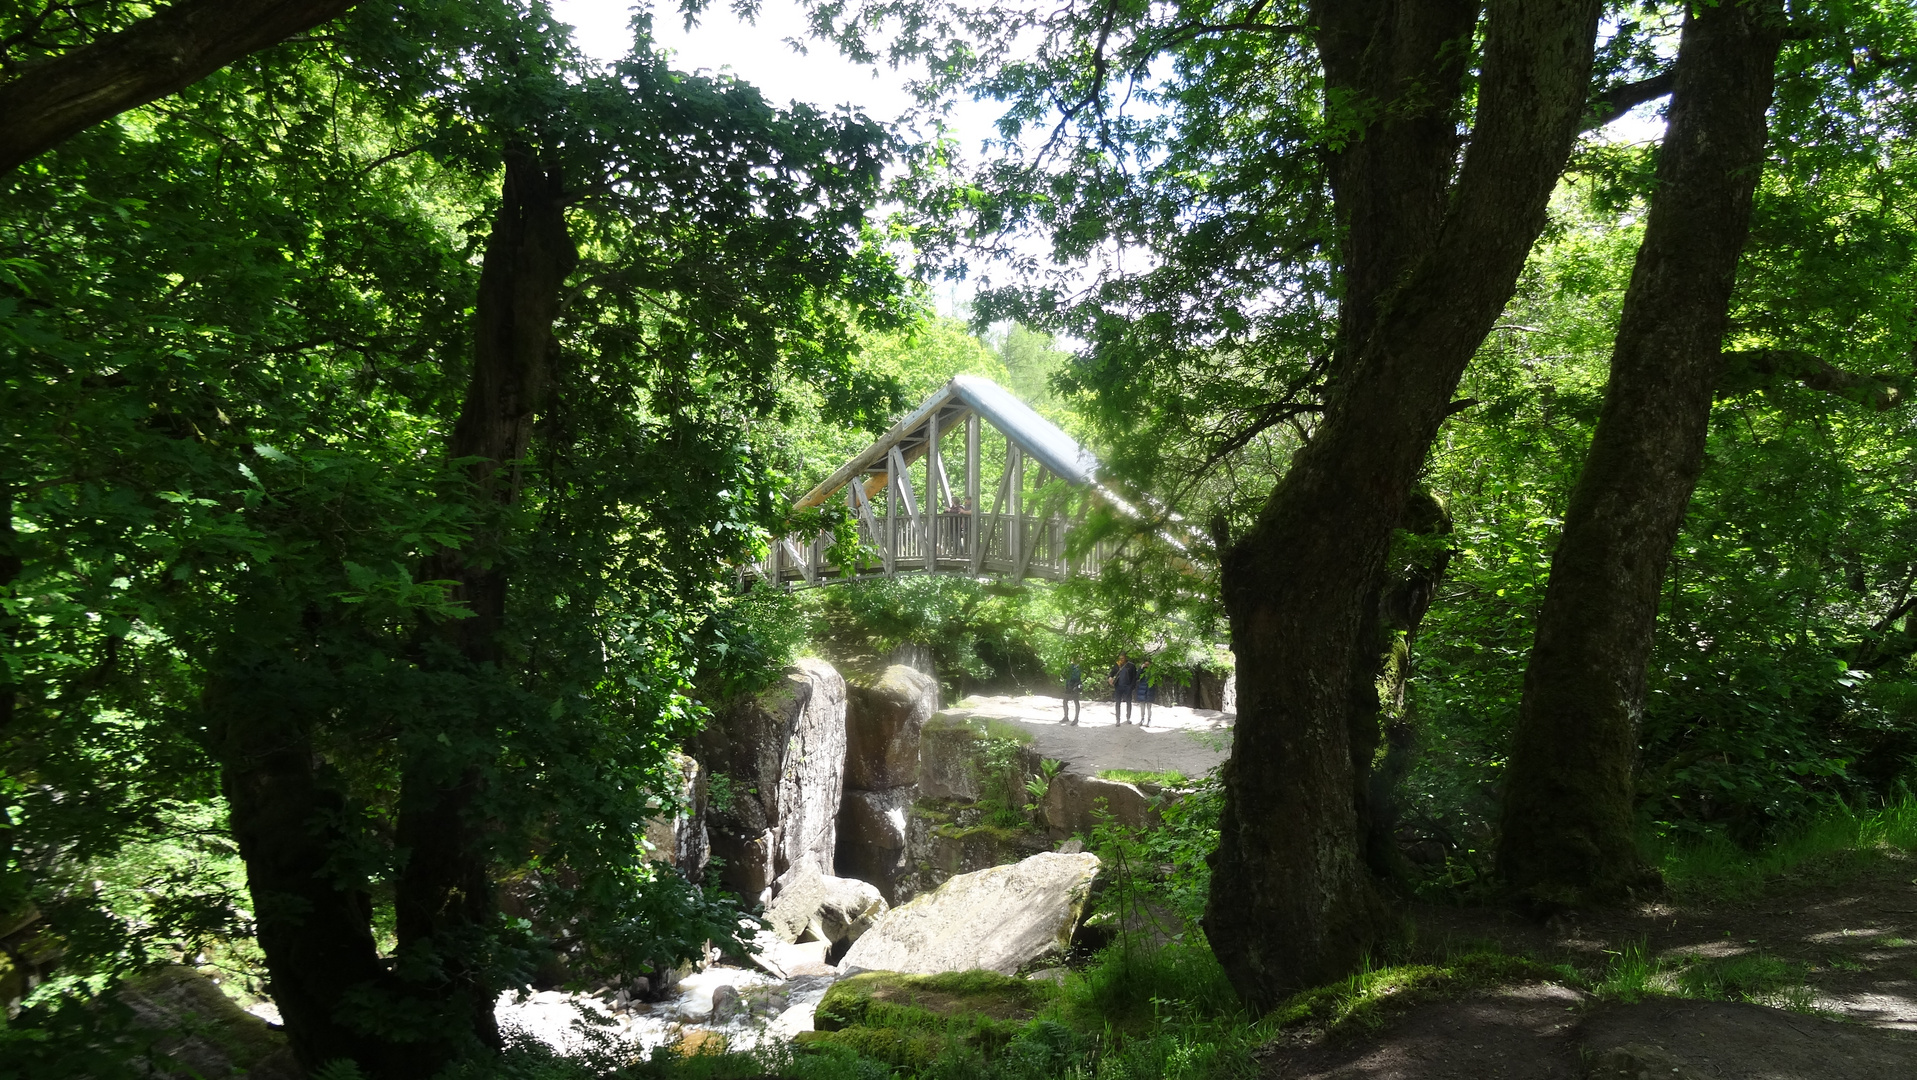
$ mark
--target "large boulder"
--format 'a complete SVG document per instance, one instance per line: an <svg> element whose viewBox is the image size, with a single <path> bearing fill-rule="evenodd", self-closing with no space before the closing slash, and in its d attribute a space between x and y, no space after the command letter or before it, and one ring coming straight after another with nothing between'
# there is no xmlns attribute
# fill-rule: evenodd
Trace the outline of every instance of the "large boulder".
<svg viewBox="0 0 1917 1080"><path fill-rule="evenodd" d="M1043 816L1051 834L1056 838L1088 834L1107 815L1117 824L1136 829L1157 825L1160 819L1153 798L1133 784L1072 773L1060 773L1052 778L1041 804Z"/></svg>
<svg viewBox="0 0 1917 1080"><path fill-rule="evenodd" d="M854 941L871 927L888 909L888 904L877 888L867 882L821 874L809 866L801 868L787 878L765 914L771 930L783 942L822 941L835 944Z"/></svg>
<svg viewBox="0 0 1917 1080"><path fill-rule="evenodd" d="M853 945L841 962L844 967L926 974L981 969L1008 975L1035 959L1067 949L1088 898L1100 861L1092 854L1041 853L1012 864L953 877L937 889L887 913Z"/></svg>
<svg viewBox="0 0 1917 1080"><path fill-rule="evenodd" d="M804 659L787 669L780 683L762 693L724 705L694 743L698 754L712 772L713 799L707 814L712 853L723 860L722 883L749 900L767 901L796 869L809 868L824 875L832 872L845 765L845 683L837 671L823 661Z"/></svg>
<svg viewBox="0 0 1917 1080"><path fill-rule="evenodd" d="M918 778L921 728L938 709L939 687L932 677L904 665L892 665L871 686L852 684L847 687L847 753L845 786L850 789L877 790L913 784Z"/></svg>

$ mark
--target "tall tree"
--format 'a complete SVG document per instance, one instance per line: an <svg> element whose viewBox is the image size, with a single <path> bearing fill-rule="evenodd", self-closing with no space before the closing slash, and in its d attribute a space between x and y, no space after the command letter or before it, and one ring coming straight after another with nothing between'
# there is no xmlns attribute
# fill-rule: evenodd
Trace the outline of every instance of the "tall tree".
<svg viewBox="0 0 1917 1080"><path fill-rule="evenodd" d="M1566 2L1489 5L1470 140L1454 169L1466 47L1477 27L1476 5L1340 4L1317 9L1329 109L1353 109L1353 135L1331 167L1342 231L1340 259L1348 294L1341 302L1337 360L1322 422L1273 493L1255 527L1225 555L1223 589L1238 659L1240 704L1205 929L1240 994L1257 1006L1349 970L1382 927L1380 901L1364 860L1358 789L1377 729L1351 731L1348 672L1375 659L1358 653L1366 600L1375 594L1392 533L1464 368L1511 294L1585 110L1599 4Z"/></svg>
<svg viewBox="0 0 1917 1080"><path fill-rule="evenodd" d="M1635 845L1633 771L1648 663L1664 571L1702 466L1733 286L1764 158L1766 122L1784 30L1781 4L1728 0L1691 9L1681 36L1668 128L1659 154L1648 219L1619 321L1604 402L1587 460L1572 493L1538 623L1511 753L1497 861L1506 881L1531 903L1547 906L1613 898L1645 880Z"/></svg>

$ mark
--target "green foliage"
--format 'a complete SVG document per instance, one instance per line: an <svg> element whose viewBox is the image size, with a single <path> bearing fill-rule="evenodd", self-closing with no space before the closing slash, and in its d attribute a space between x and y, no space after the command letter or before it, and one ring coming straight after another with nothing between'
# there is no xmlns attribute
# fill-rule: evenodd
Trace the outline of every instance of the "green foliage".
<svg viewBox="0 0 1917 1080"><path fill-rule="evenodd" d="M856 650L881 656L904 644L928 648L949 694L956 697L960 673L976 681L1045 678L1040 652L1049 636L1050 593L1041 585L1002 586L951 575L905 575L892 579L877 579L816 590L807 598L816 613L815 638L840 642Z"/></svg>
<svg viewBox="0 0 1917 1080"><path fill-rule="evenodd" d="M989 824L1012 828L1023 826L1027 821L1020 808L1025 805L1030 781L1027 767L1029 755L1027 748L1034 738L1027 732L1001 721L995 725L988 719L975 743L975 750L968 763L979 781L980 793L978 803L985 812Z"/></svg>
<svg viewBox="0 0 1917 1080"><path fill-rule="evenodd" d="M1031 801L1035 803L1042 802L1049 790L1051 784L1063 766L1063 762L1056 759L1045 758L1040 761L1038 773L1025 781L1025 790Z"/></svg>
<svg viewBox="0 0 1917 1080"><path fill-rule="evenodd" d="M762 548L785 495L759 421L781 414L783 386L812 386L808 406L833 423L886 414L893 387L855 360L857 337L903 321L903 284L866 222L892 139L863 118L773 109L743 83L670 73L645 45L612 70L584 61L537 4L467 0L445 5L361 4L340 27L242 62L172 97L78 136L13 176L0 218L0 353L5 357L5 696L0 911L33 901L65 945L66 983L45 985L20 1030L61 1031L53 1014L110 975L247 932L252 901L241 895L219 785L239 734L273 723L310 747L342 841L322 871L369 900L373 929L391 928L406 784L470 777L490 875L511 883L527 917L495 920L456 957L417 952L411 959L471 964L495 984L519 983L534 952L564 948L580 973L667 965L737 931L737 909L646 859L638 834L672 799L671 752L704 718L695 687L730 692L775 675L803 633L788 597L734 592L731 567ZM497 207L502 154L524 148L576 189L566 219L581 258L567 285L554 384L510 507L477 490L444 451L467 391L480 254ZM455 559L500 568L510 583L496 664L448 651L440 629L472 614L437 571Z"/></svg>
<svg viewBox="0 0 1917 1080"><path fill-rule="evenodd" d="M1148 930L1160 935L1193 934L1204 911L1210 888L1209 856L1217 848L1219 816L1223 809L1224 791L1217 769L1199 779L1181 782L1177 795L1161 795L1156 799L1161 821L1157 827L1134 830L1106 817L1094 830L1091 847L1099 853L1111 880L1099 902L1100 909L1113 915L1126 938Z"/></svg>
<svg viewBox="0 0 1917 1080"><path fill-rule="evenodd" d="M1151 785L1168 788L1184 787L1191 779L1181 772L1174 770L1161 770L1107 769L1098 771L1097 775L1101 778L1136 784Z"/></svg>

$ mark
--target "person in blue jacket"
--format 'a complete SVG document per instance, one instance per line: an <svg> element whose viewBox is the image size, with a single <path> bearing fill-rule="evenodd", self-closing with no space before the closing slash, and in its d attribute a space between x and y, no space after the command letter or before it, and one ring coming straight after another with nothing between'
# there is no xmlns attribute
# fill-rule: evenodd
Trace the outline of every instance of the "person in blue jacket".
<svg viewBox="0 0 1917 1080"><path fill-rule="evenodd" d="M1075 659L1070 662L1065 672L1064 683L1065 692L1064 701L1065 718L1060 722L1076 726L1079 714L1082 715L1082 691L1083 677L1079 663ZM1078 714L1074 716L1074 704Z"/></svg>
<svg viewBox="0 0 1917 1080"><path fill-rule="evenodd" d="M1140 716L1139 726L1150 726L1157 687L1157 674L1152 670L1151 661L1148 657L1142 661L1139 666L1134 698L1138 704Z"/></svg>
<svg viewBox="0 0 1917 1080"><path fill-rule="evenodd" d="M1132 714L1133 699L1138 677L1138 670L1126 653L1121 652L1119 661L1108 677L1108 684L1114 693L1115 726L1122 726Z"/></svg>

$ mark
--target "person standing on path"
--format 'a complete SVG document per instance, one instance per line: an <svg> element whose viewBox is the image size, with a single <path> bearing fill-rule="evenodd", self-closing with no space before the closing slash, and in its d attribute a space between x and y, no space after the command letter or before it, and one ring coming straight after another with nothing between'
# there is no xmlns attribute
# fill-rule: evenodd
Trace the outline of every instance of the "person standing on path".
<svg viewBox="0 0 1917 1080"><path fill-rule="evenodd" d="M1113 669L1107 681L1114 693L1115 719L1115 726L1121 726L1132 713L1132 702L1139 671L1129 658L1128 654L1121 652L1118 664Z"/></svg>
<svg viewBox="0 0 1917 1080"><path fill-rule="evenodd" d="M1152 670L1150 658L1146 658L1139 664L1135 694L1135 699L1138 703L1140 716L1140 726L1149 726L1151 722L1153 706L1155 698L1157 676Z"/></svg>
<svg viewBox="0 0 1917 1080"><path fill-rule="evenodd" d="M1075 659L1068 665L1064 679L1065 692L1064 701L1065 718L1060 723L1066 723L1077 726L1078 716L1082 716L1082 687L1083 679L1080 666ZM1076 705L1078 715L1074 715L1074 705Z"/></svg>

